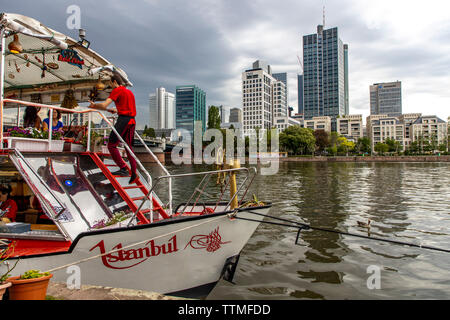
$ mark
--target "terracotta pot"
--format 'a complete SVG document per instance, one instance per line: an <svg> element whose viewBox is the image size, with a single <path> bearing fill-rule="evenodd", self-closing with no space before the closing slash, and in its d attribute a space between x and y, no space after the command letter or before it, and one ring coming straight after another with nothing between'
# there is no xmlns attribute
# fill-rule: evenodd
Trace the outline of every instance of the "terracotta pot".
<svg viewBox="0 0 450 320"><path fill-rule="evenodd" d="M4 294L7 288L11 286L12 284L11 282L7 282L5 283L1 283L0 286L0 300L2 300Z"/></svg>
<svg viewBox="0 0 450 320"><path fill-rule="evenodd" d="M53 275L51 274L48 276L31 279L18 279L21 277L13 277L6 279L12 283L12 286L9 290L9 300L45 300L47 290L49 281Z"/></svg>

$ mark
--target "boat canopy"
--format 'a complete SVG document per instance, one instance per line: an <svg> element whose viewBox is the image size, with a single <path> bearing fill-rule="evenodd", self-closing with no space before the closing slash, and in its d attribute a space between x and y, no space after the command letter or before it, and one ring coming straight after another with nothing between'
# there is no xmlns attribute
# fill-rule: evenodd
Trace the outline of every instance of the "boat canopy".
<svg viewBox="0 0 450 320"><path fill-rule="evenodd" d="M35 19L18 14L2 13L0 17L0 28L4 30L5 44L4 52L5 56L4 91L4 98L49 104L61 104L69 89L79 103L87 101L95 87L100 93L99 98L104 98L107 93L101 90L107 87L107 82L113 73L119 74L128 86L133 86L125 72L112 64L98 53L84 46L79 42L59 32L45 26ZM10 43L17 41L22 48L18 51L10 49Z"/></svg>

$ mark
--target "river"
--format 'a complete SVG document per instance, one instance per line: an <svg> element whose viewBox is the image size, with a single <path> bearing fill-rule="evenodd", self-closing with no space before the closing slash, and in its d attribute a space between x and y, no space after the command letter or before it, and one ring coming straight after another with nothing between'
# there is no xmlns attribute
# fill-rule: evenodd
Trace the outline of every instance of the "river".
<svg viewBox="0 0 450 320"><path fill-rule="evenodd" d="M299 243L295 246L296 229L262 223L243 250L234 279L235 285L221 280L207 299L260 299L450 299L450 254L320 231L302 231ZM450 163L347 163L281 162L278 174L269 176L257 176L249 192L257 195L259 199L274 203L269 215L306 223L312 226L366 235L369 231L358 226L357 222L371 220L370 236L450 249ZM192 179L186 182L173 184L175 199L184 199L199 179ZM172 174L210 170L208 166L166 166ZM161 175L161 171L150 166L154 174Z"/></svg>

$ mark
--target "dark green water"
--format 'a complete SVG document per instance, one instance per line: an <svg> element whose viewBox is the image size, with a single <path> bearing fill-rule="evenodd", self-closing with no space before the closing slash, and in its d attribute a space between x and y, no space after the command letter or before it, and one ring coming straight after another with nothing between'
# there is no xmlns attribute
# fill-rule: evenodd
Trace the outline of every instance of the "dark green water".
<svg viewBox="0 0 450 320"><path fill-rule="evenodd" d="M450 299L450 254L403 246L318 231L303 231L299 245L295 245L296 230L291 228L261 224L242 252L241 258L234 279L235 285L221 280L207 299ZM280 163L279 174L272 176L257 176L249 193L256 193L259 199L273 202L271 215L320 227L367 235L367 230L359 227L356 222L372 219L371 236L450 249L450 165L441 163L297 163ZM175 183L175 198L184 198L198 179L192 179L185 183ZM369 265L380 269L380 289L368 289L367 280L373 274L368 272ZM174 173L211 170L208 166L168 166L169 172Z"/></svg>

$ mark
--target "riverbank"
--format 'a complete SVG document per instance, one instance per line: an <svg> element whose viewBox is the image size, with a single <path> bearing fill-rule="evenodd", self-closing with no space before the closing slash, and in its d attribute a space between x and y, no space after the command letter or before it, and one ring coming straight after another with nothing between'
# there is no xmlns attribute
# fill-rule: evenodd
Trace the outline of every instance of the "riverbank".
<svg viewBox="0 0 450 320"><path fill-rule="evenodd" d="M82 285L80 289L68 289L66 283L54 282L50 281L46 296L51 299L60 300L186 300L178 297L166 296L158 293L139 290L125 289L106 287L86 285Z"/></svg>
<svg viewBox="0 0 450 320"><path fill-rule="evenodd" d="M450 162L450 155L442 155L440 156L363 156L353 156L323 157L292 157L278 158L284 162Z"/></svg>

